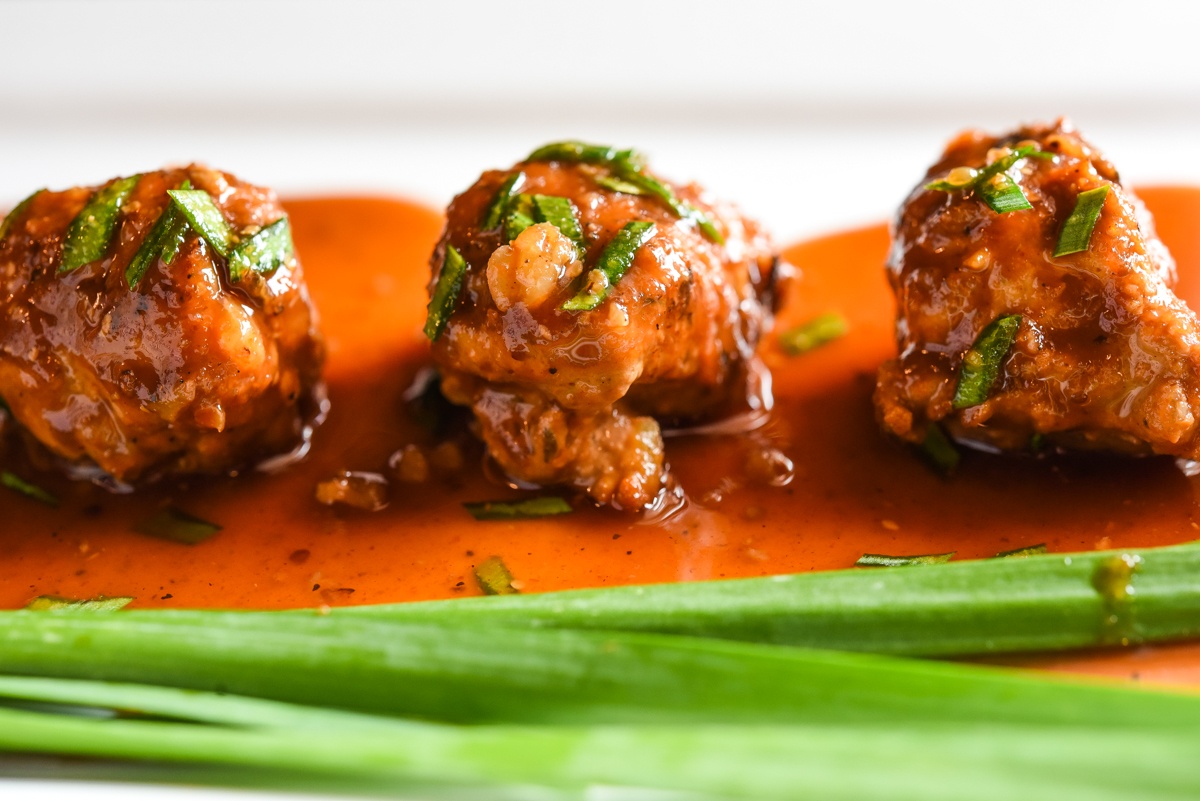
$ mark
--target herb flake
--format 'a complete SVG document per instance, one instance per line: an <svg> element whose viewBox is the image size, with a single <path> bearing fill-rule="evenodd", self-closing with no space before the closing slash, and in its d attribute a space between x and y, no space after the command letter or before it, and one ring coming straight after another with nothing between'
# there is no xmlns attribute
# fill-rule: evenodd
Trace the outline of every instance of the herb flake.
<svg viewBox="0 0 1200 801"><path fill-rule="evenodd" d="M117 180L96 192L70 224L64 236L59 273L67 273L104 257L115 231L120 210L140 179L140 174Z"/></svg>
<svg viewBox="0 0 1200 801"><path fill-rule="evenodd" d="M0 244L7 237L16 221L21 218L38 195L47 190L43 189L37 190L21 201L14 207L7 214L0 223Z"/></svg>
<svg viewBox="0 0 1200 801"><path fill-rule="evenodd" d="M97 596L91 599L71 599L50 595L37 597L25 607L26 610L44 612L112 612L122 609L134 600L132 597L115 597Z"/></svg>
<svg viewBox="0 0 1200 801"><path fill-rule="evenodd" d="M252 272L264 276L269 276L289 261L294 256L294 248L289 218L284 216L237 244L230 253L228 260L229 277L231 281L238 282L246 275Z"/></svg>
<svg viewBox="0 0 1200 801"><path fill-rule="evenodd" d="M987 400L1000 372L1001 367L1014 342L1023 318L1019 315L1006 315L998 318L985 327L963 358L952 406L956 411L982 404Z"/></svg>
<svg viewBox="0 0 1200 801"><path fill-rule="evenodd" d="M779 336L779 344L788 355L795 356L811 351L846 335L848 328L847 320L839 314L830 312L819 316L786 331Z"/></svg>
<svg viewBox="0 0 1200 801"><path fill-rule="evenodd" d="M1106 184L1078 194L1074 208L1063 225L1053 256L1058 257L1087 251L1090 245L1090 240L1109 192L1110 185Z"/></svg>
<svg viewBox="0 0 1200 801"><path fill-rule="evenodd" d="M492 556L482 562L474 568L475 577L480 588L486 595L506 595L519 594L519 590L513 586L513 576L500 557Z"/></svg>
<svg viewBox="0 0 1200 801"><path fill-rule="evenodd" d="M134 530L144 535L188 545L196 545L208 539L221 530L221 526L181 511L173 507L168 507L135 525Z"/></svg>
<svg viewBox="0 0 1200 801"><path fill-rule="evenodd" d="M464 281L467 265L460 253L452 246L447 244L441 270L427 308L427 317L423 332L430 341L436 341L441 335L458 301Z"/></svg>
<svg viewBox="0 0 1200 801"><path fill-rule="evenodd" d="M465 508L474 519L484 521L532 519L569 513L574 510L565 499L555 496L546 496L514 501L489 501L463 504Z"/></svg>
<svg viewBox="0 0 1200 801"><path fill-rule="evenodd" d="M209 194L203 190L189 189L168 190L168 194L176 208L184 215L193 230L206 240L215 252L224 258L228 259L234 238L233 232L226 221L221 211Z"/></svg>
<svg viewBox="0 0 1200 801"><path fill-rule="evenodd" d="M586 274L583 288L560 307L565 311L587 311L595 308L608 297L612 288L633 264L637 251L653 237L656 232L655 223L647 221L634 221L625 224L604 248L594 268Z"/></svg>
<svg viewBox="0 0 1200 801"><path fill-rule="evenodd" d="M11 471L0 471L0 485L20 494L51 507L57 507L59 503L58 499L47 491L23 479Z"/></svg>
<svg viewBox="0 0 1200 801"><path fill-rule="evenodd" d="M946 563L950 561L956 552L905 556L896 556L870 553L864 554L855 562L855 566L862 567L898 567L915 566Z"/></svg>

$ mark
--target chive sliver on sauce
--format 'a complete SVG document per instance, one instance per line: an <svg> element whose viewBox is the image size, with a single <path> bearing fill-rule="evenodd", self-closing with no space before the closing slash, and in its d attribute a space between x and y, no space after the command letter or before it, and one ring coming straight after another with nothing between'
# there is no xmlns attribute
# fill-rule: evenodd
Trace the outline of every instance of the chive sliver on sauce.
<svg viewBox="0 0 1200 801"><path fill-rule="evenodd" d="M952 404L954 409L959 410L979 405L986 401L999 375L1002 364L1014 342L1022 320L1021 315L1006 315L998 318L985 327L963 358L958 382Z"/></svg>
<svg viewBox="0 0 1200 801"><path fill-rule="evenodd" d="M23 479L12 471L0 471L0 485L22 495L51 507L57 507L59 503L58 499L47 491Z"/></svg>
<svg viewBox="0 0 1200 801"><path fill-rule="evenodd" d="M42 611L59 612L64 611L77 612L108 612L120 610L133 601L133 597L113 597L99 596L89 599L70 599L57 596L47 595L36 598L23 608L29 611Z"/></svg>
<svg viewBox="0 0 1200 801"><path fill-rule="evenodd" d="M464 507L474 519L483 521L532 519L569 513L573 511L571 505L561 497L553 496L546 496L515 501L489 501L473 503L465 503Z"/></svg>
<svg viewBox="0 0 1200 801"><path fill-rule="evenodd" d="M144 535L188 545L196 545L208 539L221 530L221 526L181 511L169 506L135 525L133 530Z"/></svg>
<svg viewBox="0 0 1200 801"><path fill-rule="evenodd" d="M513 585L513 576L501 558L496 555L485 560L474 568L474 572L478 585L485 595L507 595L518 594L519 590Z"/></svg>
<svg viewBox="0 0 1200 801"><path fill-rule="evenodd" d="M836 313L826 313L788 330L779 336L779 344L786 353L793 356L808 352L844 336L848 331L848 325L844 317Z"/></svg>
<svg viewBox="0 0 1200 801"><path fill-rule="evenodd" d="M878 554L863 554L854 564L858 567L896 567L915 566L946 563L950 561L956 552L947 553L901 556Z"/></svg>
<svg viewBox="0 0 1200 801"><path fill-rule="evenodd" d="M1089 247L1092 234L1101 212L1109 191L1108 184L1080 193L1077 198L1075 206L1063 226L1053 255L1057 257L1087 251Z"/></svg>
<svg viewBox="0 0 1200 801"><path fill-rule="evenodd" d="M429 303L427 307L427 317L423 332L429 340L436 341L441 335L458 301L462 288L466 271L466 263L462 256L453 246L447 245L442 267Z"/></svg>
<svg viewBox="0 0 1200 801"><path fill-rule="evenodd" d="M137 184L141 175L134 175L114 182L96 192L69 225L64 237L59 273L70 272L84 265L104 258L116 228L120 209Z"/></svg>
<svg viewBox="0 0 1200 801"><path fill-rule="evenodd" d="M233 241L233 233L217 205L209 194L203 190L187 189L176 189L167 192L173 203L186 218L191 227L207 241L214 251L224 258L228 258Z"/></svg>
<svg viewBox="0 0 1200 801"><path fill-rule="evenodd" d="M602 251L596 265L585 277L585 283L581 291L565 302L560 308L569 311L587 311L595 308L607 298L614 286L632 265L637 251L653 237L656 232L655 223L647 221L634 221L625 224Z"/></svg>

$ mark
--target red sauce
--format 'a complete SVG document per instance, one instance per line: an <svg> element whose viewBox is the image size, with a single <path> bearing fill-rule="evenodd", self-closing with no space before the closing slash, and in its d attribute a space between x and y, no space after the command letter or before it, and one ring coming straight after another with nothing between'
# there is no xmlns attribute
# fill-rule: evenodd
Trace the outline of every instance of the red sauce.
<svg viewBox="0 0 1200 801"><path fill-rule="evenodd" d="M376 514L321 506L313 498L315 484L342 469L386 472L388 456L421 433L403 411L402 395L428 360L422 335L427 257L442 227L438 212L389 198L298 199L286 204L330 348L326 376L333 408L306 461L278 475L249 474L119 497L22 466L25 475L63 498L58 510L6 493L0 499L0 607L19 607L38 595L135 597L137 606L273 608L387 602L477 594L471 566L499 554L526 591L757 575L849 567L862 552L905 554L956 551L959 558L974 558L1044 541L1051 552L1162 545L1197 539L1197 481L1185 477L1168 458L1125 460L1094 455L1044 460L966 454L957 475L947 481L927 469L911 451L882 437L875 424L870 400L875 367L892 353L892 300L881 269L889 242L883 225L837 234L794 246L786 254L802 271L779 320L781 329L832 309L849 319L850 335L810 354L790 359L771 345L766 356L774 372L777 403L769 424L753 436L694 436L668 440L668 460L690 501L672 515L644 521L610 511L587 509L559 518L511 523L473 521L461 503L509 496L513 493L487 479L477 451L454 481L416 486L392 483L390 507ZM1180 294L1200 308L1200 189L1164 188L1141 191L1180 267ZM190 547L137 534L130 528L165 502L224 526L220 534ZM745 477L747 454L769 440L796 465L791 483L778 488ZM1154 651L1158 664L1200 679L1200 648ZM1108 660L1059 659L1064 668L1129 673L1128 653Z"/></svg>

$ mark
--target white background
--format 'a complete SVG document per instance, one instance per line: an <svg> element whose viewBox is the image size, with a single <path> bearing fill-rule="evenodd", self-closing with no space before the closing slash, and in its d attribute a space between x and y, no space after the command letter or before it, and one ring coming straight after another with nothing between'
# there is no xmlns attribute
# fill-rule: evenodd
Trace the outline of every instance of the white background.
<svg viewBox="0 0 1200 801"><path fill-rule="evenodd" d="M286 192L383 191L443 203L485 168L508 165L543 141L571 136L644 148L660 171L676 179L698 179L770 223L782 240L888 216L952 133L968 125L999 129L1067 113L1135 182L1200 181L1199 13L1183 2L976 3L965 0L871 3L802 3L622 0L581 4L536 2L396 2L96 0L85 2L12 0L0 3L0 205L13 202L34 189L95 182L173 162L200 160Z"/></svg>
<svg viewBox="0 0 1200 801"><path fill-rule="evenodd" d="M1200 182L1200 13L1184 2L976 2L935 0L801 3L622 0L581 4L534 2L211 1L127 0L0 0L0 207L38 188L93 183L175 162L202 161L289 193L364 191L400 194L441 205L485 168L507 165L543 141L571 137L644 148L660 171L676 179L698 179L769 223L782 241L887 217L952 133L967 126L1004 130L1018 123L1069 114L1133 182ZM168 791L0 781L0 796L7 799L164 798ZM224 793L184 795L207 801Z"/></svg>

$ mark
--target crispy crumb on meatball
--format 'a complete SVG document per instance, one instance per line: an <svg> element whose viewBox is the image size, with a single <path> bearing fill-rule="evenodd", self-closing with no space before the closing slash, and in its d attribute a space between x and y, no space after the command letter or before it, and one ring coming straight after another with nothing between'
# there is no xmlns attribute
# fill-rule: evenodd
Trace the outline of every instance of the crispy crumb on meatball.
<svg viewBox="0 0 1200 801"><path fill-rule="evenodd" d="M462 255L467 265L460 301L432 350L443 375L442 390L451 401L470 407L490 455L510 477L524 484L571 486L586 492L595 502L627 510L642 510L658 496L666 477L660 423L673 427L708 421L771 402L759 392L762 367L754 351L770 320L769 295L776 262L771 242L761 228L729 206L712 200L698 187L663 184L717 227L715 236L652 195L618 191L605 165L551 159L524 161L507 170L487 172L447 208L447 228L431 260L430 292L434 289L449 245ZM520 173L519 193L568 199L578 221L583 247L549 221L535 222L517 233L501 223L485 230L484 222L504 183ZM596 268L602 252L626 225L639 220L654 223L654 235L636 250L631 264L598 305L588 310L564 310L562 304L582 291L604 289L608 282Z"/></svg>
<svg viewBox="0 0 1200 801"><path fill-rule="evenodd" d="M69 225L102 186L40 192L14 214L0 247L0 393L32 449L50 454L67 470L124 487L163 476L226 471L301 450L324 403L320 379L323 345L299 261L293 255L269 273L252 272L232 282L225 260L190 227L170 264L157 257L132 289L126 279L126 269L169 204L167 192L187 182L210 196L234 234L246 237L286 216L274 193L215 170L194 166L142 174L119 210L116 227L102 258L62 271L63 244Z"/></svg>

